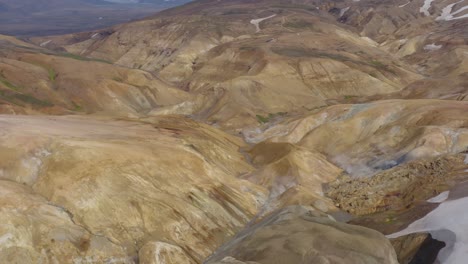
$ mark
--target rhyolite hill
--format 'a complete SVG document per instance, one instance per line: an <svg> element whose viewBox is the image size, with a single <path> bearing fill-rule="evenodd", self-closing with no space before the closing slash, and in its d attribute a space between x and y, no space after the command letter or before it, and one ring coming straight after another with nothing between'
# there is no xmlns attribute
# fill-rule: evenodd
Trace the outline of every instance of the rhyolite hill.
<svg viewBox="0 0 468 264"><path fill-rule="evenodd" d="M306 1L233 1L201 0L157 13L147 18L94 31L55 36L30 37L22 40L5 36L0 37L0 211L0 263L177 263L435 263L464 263L464 217L465 185L468 174L468 9L466 1ZM443 220L444 212L451 213L449 226Z"/></svg>

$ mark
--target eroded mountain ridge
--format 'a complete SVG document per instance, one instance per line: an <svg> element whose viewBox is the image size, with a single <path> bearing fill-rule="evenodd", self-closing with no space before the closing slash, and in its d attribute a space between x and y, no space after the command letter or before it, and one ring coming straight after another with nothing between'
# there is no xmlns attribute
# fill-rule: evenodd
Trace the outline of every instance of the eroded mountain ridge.
<svg viewBox="0 0 468 264"><path fill-rule="evenodd" d="M438 204L426 201L442 193L453 190L451 201L465 197L463 191L453 189L465 181L468 144L467 116L468 62L466 3L462 1L417 1L396 3L392 1L220 1L202 0L162 12L147 19L102 30L61 36L31 38L26 42L9 37L1 37L0 79L1 141L2 214L0 259L7 262L38 263L201 263L216 251L207 263L395 263L408 263L424 250L418 250L430 232L392 240L393 249L385 236L401 230L436 208ZM460 239L444 241L455 246L443 248L438 257L442 262L459 253Z"/></svg>

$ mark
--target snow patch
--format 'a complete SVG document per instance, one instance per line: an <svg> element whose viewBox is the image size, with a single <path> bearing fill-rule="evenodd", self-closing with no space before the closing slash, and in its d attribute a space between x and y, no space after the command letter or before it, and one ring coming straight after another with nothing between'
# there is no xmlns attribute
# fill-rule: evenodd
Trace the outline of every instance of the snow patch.
<svg viewBox="0 0 468 264"><path fill-rule="evenodd" d="M350 8L351 7L347 7L340 10L340 12L339 17L341 18Z"/></svg>
<svg viewBox="0 0 468 264"><path fill-rule="evenodd" d="M398 40L398 43L401 45L403 45L407 43L409 41L407 40L409 39L406 38Z"/></svg>
<svg viewBox="0 0 468 264"><path fill-rule="evenodd" d="M92 39L94 39L100 36L100 33L96 33L92 35L91 38Z"/></svg>
<svg viewBox="0 0 468 264"><path fill-rule="evenodd" d="M455 20L457 19L468 18L468 14L463 15L458 17L454 17L454 16L467 9L468 9L468 6L465 6L456 11L452 13L452 10L455 5L460 3L464 1L465 0L461 0L459 1L446 6L445 9L444 7L440 16L436 18L436 21L442 21L440 20L447 21Z"/></svg>
<svg viewBox="0 0 468 264"><path fill-rule="evenodd" d="M395 238L414 233L430 232L433 237L434 238L440 241L444 241L447 245L439 253L437 258L440 264L465 264L468 257L468 251L465 249L468 248L468 210L466 210L468 203L468 196L460 199L442 202L439 206L424 217L412 223L405 229L393 234L386 236L389 238Z"/></svg>
<svg viewBox="0 0 468 264"><path fill-rule="evenodd" d="M371 39L372 38L366 37L360 37L361 39L365 41L369 44L375 47L378 46L378 43Z"/></svg>
<svg viewBox="0 0 468 264"><path fill-rule="evenodd" d="M257 34L261 30L259 25L262 21L272 18L276 16L276 14L263 18L257 19L253 19L249 22L254 25L255 25Z"/></svg>
<svg viewBox="0 0 468 264"><path fill-rule="evenodd" d="M420 9L420 12L425 14L426 16L430 16L430 14L428 10L430 9L431 5L434 0L425 0L423 5Z"/></svg>
<svg viewBox="0 0 468 264"><path fill-rule="evenodd" d="M431 44L425 45L423 49L427 51L434 51L438 50L442 48L442 45L436 45L433 43Z"/></svg>
<svg viewBox="0 0 468 264"><path fill-rule="evenodd" d="M402 8L411 3L409 2L411 1L407 2L406 4L400 5L398 7Z"/></svg>
<svg viewBox="0 0 468 264"><path fill-rule="evenodd" d="M436 18L436 21L445 20L447 20L451 15L452 10L454 5L455 5L462 1L458 1L458 2L453 3L449 5L448 5L442 9L442 12L440 16Z"/></svg>
<svg viewBox="0 0 468 264"><path fill-rule="evenodd" d="M465 155L464 163L468 165L468 154Z"/></svg>
<svg viewBox="0 0 468 264"><path fill-rule="evenodd" d="M447 200L449 196L450 191L445 191L436 196L428 200L427 201L427 202L432 203L441 203Z"/></svg>
<svg viewBox="0 0 468 264"><path fill-rule="evenodd" d="M52 40L47 40L49 41L42 42L40 45L40 47L43 47L52 42Z"/></svg>

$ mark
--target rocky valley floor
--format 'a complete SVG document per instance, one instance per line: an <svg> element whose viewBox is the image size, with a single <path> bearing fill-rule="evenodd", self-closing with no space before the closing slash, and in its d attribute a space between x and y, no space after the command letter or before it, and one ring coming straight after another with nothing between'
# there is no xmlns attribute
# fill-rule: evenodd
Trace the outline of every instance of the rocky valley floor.
<svg viewBox="0 0 468 264"><path fill-rule="evenodd" d="M394 264L465 263L468 163L468 2L447 0L401 2L364 0L331 2L307 0L289 1L228 1L200 0L159 13L146 19L99 30L66 35L33 37L21 40L0 35L0 263L127 263L160 264L230 263L235 264L343 263Z"/></svg>

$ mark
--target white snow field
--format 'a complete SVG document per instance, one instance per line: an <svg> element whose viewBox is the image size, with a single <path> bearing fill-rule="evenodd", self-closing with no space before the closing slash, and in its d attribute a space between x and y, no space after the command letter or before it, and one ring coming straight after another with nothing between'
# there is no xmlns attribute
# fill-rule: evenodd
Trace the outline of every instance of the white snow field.
<svg viewBox="0 0 468 264"><path fill-rule="evenodd" d="M386 236L389 238L395 238L414 233L429 232L433 238L446 243L446 245L439 253L437 259L439 264L466 264L468 260L468 197L455 197L454 200L450 200L452 193L447 191L433 198L428 200L428 202L437 203L441 203L438 207L422 218L412 223L405 229L393 234ZM466 191L458 190L453 193L461 192L466 196ZM463 187L466 189L466 183Z"/></svg>
<svg viewBox="0 0 468 264"><path fill-rule="evenodd" d="M423 6L420 8L420 12L425 14L426 16L430 16L429 9L430 8L432 3L435 0L425 0Z"/></svg>
<svg viewBox="0 0 468 264"><path fill-rule="evenodd" d="M462 15L457 17L454 15L456 15L468 9L468 5L462 7L456 11L452 12L453 7L458 4L462 2L464 2L464 0L463 0L447 5L445 8L444 7L440 16L436 18L436 21L448 21L460 19L464 18L468 18L468 14Z"/></svg>

